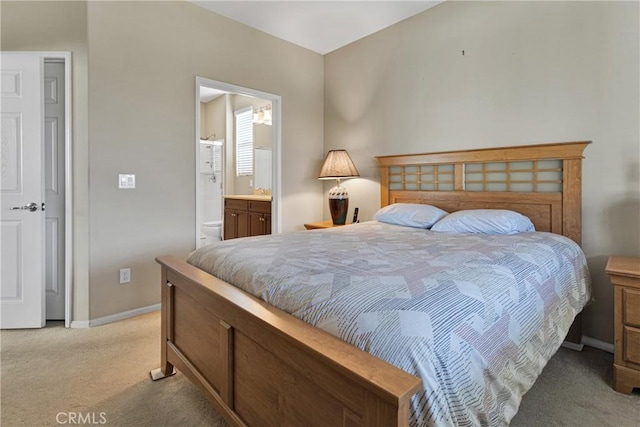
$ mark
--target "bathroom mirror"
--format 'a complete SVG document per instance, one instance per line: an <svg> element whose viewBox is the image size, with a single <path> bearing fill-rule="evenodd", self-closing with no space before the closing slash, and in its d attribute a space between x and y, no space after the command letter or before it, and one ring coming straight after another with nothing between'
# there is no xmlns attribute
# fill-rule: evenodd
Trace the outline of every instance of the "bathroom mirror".
<svg viewBox="0 0 640 427"><path fill-rule="evenodd" d="M254 153L254 180L255 178L254 186L255 190L259 191L263 190L269 193L271 192L272 180L272 152L271 148L263 147L256 147Z"/></svg>

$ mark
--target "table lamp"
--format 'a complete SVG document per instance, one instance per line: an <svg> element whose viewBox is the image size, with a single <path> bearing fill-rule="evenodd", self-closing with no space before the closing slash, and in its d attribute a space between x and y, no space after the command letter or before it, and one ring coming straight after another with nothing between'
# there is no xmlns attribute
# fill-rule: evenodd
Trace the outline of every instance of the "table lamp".
<svg viewBox="0 0 640 427"><path fill-rule="evenodd" d="M359 176L359 173L346 150L329 150L323 164L319 175L319 179L336 179L337 185L329 190L329 204L332 220L334 225L345 225L348 208L348 194L345 188L340 186L340 179Z"/></svg>

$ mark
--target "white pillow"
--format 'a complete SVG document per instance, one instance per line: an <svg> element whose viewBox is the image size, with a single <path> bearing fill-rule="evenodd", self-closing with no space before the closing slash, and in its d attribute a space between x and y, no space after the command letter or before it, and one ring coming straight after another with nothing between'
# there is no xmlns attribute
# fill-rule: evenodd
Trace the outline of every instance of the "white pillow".
<svg viewBox="0 0 640 427"><path fill-rule="evenodd" d="M448 215L432 226L431 231L462 233L487 234L515 234L525 232L534 232L535 228L530 219L519 213L510 210L490 209L480 209L476 210L464 210L455 212Z"/></svg>
<svg viewBox="0 0 640 427"><path fill-rule="evenodd" d="M447 212L431 205L421 204L395 203L382 208L374 215L374 219L381 222L398 225L419 228L429 228L439 220L447 215Z"/></svg>

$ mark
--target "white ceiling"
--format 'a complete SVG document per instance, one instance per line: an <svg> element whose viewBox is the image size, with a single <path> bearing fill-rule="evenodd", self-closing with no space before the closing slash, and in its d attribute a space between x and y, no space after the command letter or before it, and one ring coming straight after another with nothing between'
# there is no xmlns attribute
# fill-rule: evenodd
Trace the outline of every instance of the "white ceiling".
<svg viewBox="0 0 640 427"><path fill-rule="evenodd" d="M200 102L207 103L228 92L204 86L200 86Z"/></svg>
<svg viewBox="0 0 640 427"><path fill-rule="evenodd" d="M303 0L291 1L218 1L192 0L192 3L290 42L314 51L323 55L421 12L445 1L307 1Z"/></svg>

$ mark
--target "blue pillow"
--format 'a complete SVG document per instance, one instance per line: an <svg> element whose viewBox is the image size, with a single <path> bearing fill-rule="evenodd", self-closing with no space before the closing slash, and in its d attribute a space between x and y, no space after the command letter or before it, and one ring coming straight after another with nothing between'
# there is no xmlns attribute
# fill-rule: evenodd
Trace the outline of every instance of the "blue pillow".
<svg viewBox="0 0 640 427"><path fill-rule="evenodd" d="M374 215L374 219L381 222L398 225L425 229L430 227L439 220L447 215L447 212L431 205L421 204L395 203L382 208Z"/></svg>
<svg viewBox="0 0 640 427"><path fill-rule="evenodd" d="M499 234L514 234L526 232L534 232L535 228L530 219L519 213L510 210L492 209L480 209L476 210L464 210L455 212L448 215L432 226L431 230L439 232L486 234L498 235Z"/></svg>

